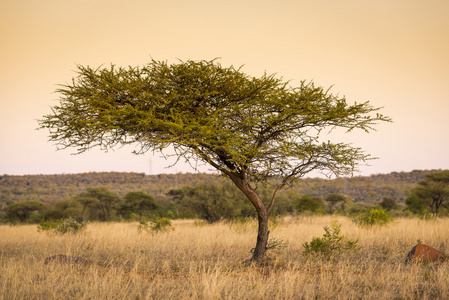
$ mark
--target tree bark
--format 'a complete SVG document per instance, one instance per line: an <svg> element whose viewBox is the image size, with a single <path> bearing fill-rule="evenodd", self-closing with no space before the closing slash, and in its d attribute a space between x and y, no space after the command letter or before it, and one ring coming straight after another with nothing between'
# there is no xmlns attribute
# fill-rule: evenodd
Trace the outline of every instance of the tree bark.
<svg viewBox="0 0 449 300"><path fill-rule="evenodd" d="M254 249L253 254L251 261L260 265L263 261L267 247L269 234L268 227L268 211L267 209L257 194L250 186L245 176L240 177L233 174L230 177L231 179L236 185L245 195L255 208L257 212L258 220L258 232L256 245Z"/></svg>
<svg viewBox="0 0 449 300"><path fill-rule="evenodd" d="M258 212L258 233L256 246L254 249L253 255L250 261L260 264L263 262L263 258L264 258L267 247L269 235L268 226L268 217L266 210L262 212Z"/></svg>

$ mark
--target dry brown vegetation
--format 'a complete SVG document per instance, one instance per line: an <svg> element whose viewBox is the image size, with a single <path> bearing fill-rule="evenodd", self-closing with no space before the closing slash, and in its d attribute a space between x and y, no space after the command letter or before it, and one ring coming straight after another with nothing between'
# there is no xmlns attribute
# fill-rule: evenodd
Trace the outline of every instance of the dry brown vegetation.
<svg viewBox="0 0 449 300"><path fill-rule="evenodd" d="M257 231L255 223L222 223L211 225L195 226L193 221L173 221L175 231L154 234L138 233L137 223L97 223L89 224L86 232L75 235L57 235L37 232L36 225L0 226L0 299L7 299L349 299L404 299L449 298L449 263L432 263L404 264L408 252L419 240L444 252L449 253L449 219L426 221L415 219L399 219L385 227L359 228L349 218L330 216L311 216L286 219L271 228L271 237L289 244L279 252L269 251L270 258L264 266L248 266L243 263L249 256ZM330 260L303 256L303 243L324 234L323 226L329 225L333 219L338 221L345 236L351 239L358 239L359 250L334 257ZM86 265L44 264L44 258L57 254L85 257L90 263Z"/></svg>

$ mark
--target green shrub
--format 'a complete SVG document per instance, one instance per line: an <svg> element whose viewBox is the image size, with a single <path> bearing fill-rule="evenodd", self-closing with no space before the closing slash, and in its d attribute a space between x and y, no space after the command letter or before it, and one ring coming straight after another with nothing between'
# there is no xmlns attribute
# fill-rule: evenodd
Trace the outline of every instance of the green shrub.
<svg viewBox="0 0 449 300"><path fill-rule="evenodd" d="M279 238L274 238L269 240L268 240L266 248L266 254L264 258L264 264L272 262L277 257L279 257L283 250L288 246L289 242ZM254 253L255 249L254 247L253 249L251 249L250 253Z"/></svg>
<svg viewBox="0 0 449 300"><path fill-rule="evenodd" d="M382 209L378 209L372 208L370 209L365 211L354 217L353 221L360 226L364 226L383 225L388 224L391 220L386 211Z"/></svg>
<svg viewBox="0 0 449 300"><path fill-rule="evenodd" d="M419 214L419 219L428 221L432 221L437 219L437 217L431 213L430 212L429 210L424 210L422 214L420 216Z"/></svg>
<svg viewBox="0 0 449 300"><path fill-rule="evenodd" d="M50 231L55 230L62 221L63 220L55 220L51 219L47 221L42 221L37 227L38 232Z"/></svg>
<svg viewBox="0 0 449 300"><path fill-rule="evenodd" d="M154 221L143 219L140 223L138 227L138 231L140 232L145 231L154 233L159 232L166 232L175 230L171 223L170 219L166 218L161 218Z"/></svg>
<svg viewBox="0 0 449 300"><path fill-rule="evenodd" d="M86 226L86 224L82 222L80 222L71 218L67 218L69 219L61 220L53 220L45 221L41 222L38 226L38 232L42 232L46 231L55 233L60 234L75 234L85 230Z"/></svg>
<svg viewBox="0 0 449 300"><path fill-rule="evenodd" d="M71 218L69 218L64 220L61 224L60 223L56 229L57 233L64 234L69 233L74 234L82 231L86 229L86 224L84 223Z"/></svg>
<svg viewBox="0 0 449 300"><path fill-rule="evenodd" d="M194 220L194 224L192 224L196 227L201 227L205 226L205 221L203 220Z"/></svg>
<svg viewBox="0 0 449 300"><path fill-rule="evenodd" d="M215 223L224 220L231 221L238 217L249 217L254 215L254 210L251 204L246 200L244 195L239 191L237 187L230 182L226 181L222 183L214 183L202 184L191 187L185 187L181 189L169 191L169 195L172 195L182 211L190 213L192 217L202 219L209 223Z"/></svg>
<svg viewBox="0 0 449 300"><path fill-rule="evenodd" d="M326 204L322 198L320 197L313 196L309 195L304 195L293 201L294 202L294 206L297 212L299 213L310 212L320 214L325 214L326 212Z"/></svg>
<svg viewBox="0 0 449 300"><path fill-rule="evenodd" d="M304 250L303 255L321 255L327 258L330 258L336 254L340 254L346 251L357 249L358 240L348 240L340 233L341 229L341 225L336 222L332 222L330 227L326 226L324 227L325 233L322 237L314 237L310 242L306 242L303 244Z"/></svg>
<svg viewBox="0 0 449 300"><path fill-rule="evenodd" d="M267 244L267 250L273 251L277 254L278 254L284 249L288 246L289 242L279 238L272 238L274 239L270 239Z"/></svg>
<svg viewBox="0 0 449 300"><path fill-rule="evenodd" d="M169 210L167 210L164 215L165 217L166 218L171 219L175 219L176 217L173 211Z"/></svg>

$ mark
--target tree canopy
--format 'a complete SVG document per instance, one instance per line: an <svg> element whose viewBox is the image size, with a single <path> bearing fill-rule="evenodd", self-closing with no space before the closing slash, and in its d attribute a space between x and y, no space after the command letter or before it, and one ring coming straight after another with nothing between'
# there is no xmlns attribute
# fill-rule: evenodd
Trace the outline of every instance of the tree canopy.
<svg viewBox="0 0 449 300"><path fill-rule="evenodd" d="M151 212L157 209L158 207L156 200L153 196L142 191L138 191L136 192L129 192L124 196L124 200L120 208L120 213L127 218L133 213L134 213L140 216L147 216Z"/></svg>
<svg viewBox="0 0 449 300"><path fill-rule="evenodd" d="M449 170L444 170L431 173L425 175L425 179L417 183L416 187L412 189L412 192L408 198L406 202L409 208L413 211L418 211L427 206L431 211L433 215L437 215L442 204L449 200Z"/></svg>
<svg viewBox="0 0 449 300"><path fill-rule="evenodd" d="M242 72L241 68L223 67L216 61L189 61L172 64L153 60L145 66L124 68L120 67L98 68L78 66L78 75L71 84L63 85L58 91L61 96L60 105L52 107L53 113L44 117L40 122L40 127L50 129L50 140L55 142L61 147L77 147L79 154L97 145L106 149L119 145L132 143L140 146L135 153L144 153L150 150L162 150L170 146L174 148L178 159L184 159L193 164L198 160L205 162L229 177L245 195L257 210L259 222L258 242L252 258L260 262L264 254L268 237L267 218L279 190L287 184L313 170L326 170L336 175L351 174L360 162L366 161L370 156L357 147L343 143L321 142L320 135L321 131L339 127L349 130L360 129L369 132L378 121L391 121L367 102L348 104L345 98L331 93L329 89L318 87L312 82L302 81L296 88L274 75L264 74L260 77L252 77ZM262 203L253 184L273 177L280 178L280 182L268 203Z"/></svg>
<svg viewBox="0 0 449 300"><path fill-rule="evenodd" d="M28 220L33 212L42 210L46 207L41 202L33 201L25 201L23 202L13 203L7 206L6 210L9 218L10 218L13 222L16 217L21 223L28 221Z"/></svg>
<svg viewBox="0 0 449 300"><path fill-rule="evenodd" d="M325 199L325 200L328 204L329 210L332 215L335 211L337 205L344 202L346 200L346 196L341 194L336 193L332 193L328 195L327 195Z"/></svg>
<svg viewBox="0 0 449 300"><path fill-rule="evenodd" d="M308 195L304 195L295 200L294 204L297 212L301 212L308 211L318 213L325 213L325 209L326 205L324 201L321 197L315 197Z"/></svg>
<svg viewBox="0 0 449 300"><path fill-rule="evenodd" d="M121 198L116 194L110 191L104 187L93 187L91 188L87 188L87 191L78 195L76 198L77 201L82 204L83 208L83 213L87 207L88 208L96 211L101 221L110 221L112 217L113 213L115 209L121 202Z"/></svg>

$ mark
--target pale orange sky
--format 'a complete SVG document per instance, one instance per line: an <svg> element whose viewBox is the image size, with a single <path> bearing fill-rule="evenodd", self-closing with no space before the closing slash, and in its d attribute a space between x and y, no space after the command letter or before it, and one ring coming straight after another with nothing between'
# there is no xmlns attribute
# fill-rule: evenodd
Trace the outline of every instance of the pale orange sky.
<svg viewBox="0 0 449 300"><path fill-rule="evenodd" d="M74 1L48 0L0 0L0 174L49 174L97 171L120 171L153 173L194 172L191 168L182 164L167 170L170 163L154 155L136 156L131 154L133 147L126 147L107 154L96 150L75 157L72 150L57 151L47 140L48 132L35 130L39 118L51 112L49 106L57 104L58 95L53 93L58 84L70 82L77 64L94 66L114 64L123 66L146 64L151 58L173 62L177 59L212 59L220 56L222 65L244 65L243 72L259 77L263 72L276 73L294 84L305 78L325 87L333 86L332 92L346 96L349 102L369 100L374 106L384 106L382 112L392 117L395 123L378 126L378 132L328 136L333 140L350 141L379 159L371 162L369 167L362 167L360 175L419 169L449 169L449 97L446 90L449 86L449 1L388 0L364 1L311 0L307 1L228 1L78 0Z"/></svg>

